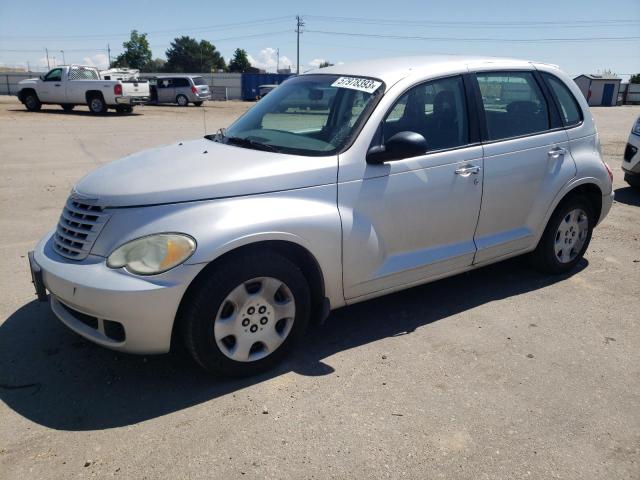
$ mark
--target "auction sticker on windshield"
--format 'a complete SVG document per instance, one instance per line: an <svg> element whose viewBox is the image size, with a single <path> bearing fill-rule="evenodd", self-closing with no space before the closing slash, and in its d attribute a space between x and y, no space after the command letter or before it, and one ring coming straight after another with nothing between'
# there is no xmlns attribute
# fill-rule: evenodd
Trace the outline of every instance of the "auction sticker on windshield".
<svg viewBox="0 0 640 480"><path fill-rule="evenodd" d="M362 91L369 93L375 92L380 86L382 82L370 79L365 78L349 77L340 77L330 86L334 87L352 89Z"/></svg>

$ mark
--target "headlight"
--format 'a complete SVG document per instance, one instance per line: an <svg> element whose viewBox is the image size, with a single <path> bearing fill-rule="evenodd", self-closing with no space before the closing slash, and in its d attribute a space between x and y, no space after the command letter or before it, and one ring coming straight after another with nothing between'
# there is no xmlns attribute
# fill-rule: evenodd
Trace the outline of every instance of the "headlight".
<svg viewBox="0 0 640 480"><path fill-rule="evenodd" d="M632 128L632 133L636 135L640 136L640 118L638 118L634 125L633 130Z"/></svg>
<svg viewBox="0 0 640 480"><path fill-rule="evenodd" d="M196 246L195 241L187 235L174 233L163 233L140 238L126 243L115 250L107 259L107 266L114 268L126 267L132 273L143 275L148 275L161 273L171 269L187 260L194 253Z"/></svg>

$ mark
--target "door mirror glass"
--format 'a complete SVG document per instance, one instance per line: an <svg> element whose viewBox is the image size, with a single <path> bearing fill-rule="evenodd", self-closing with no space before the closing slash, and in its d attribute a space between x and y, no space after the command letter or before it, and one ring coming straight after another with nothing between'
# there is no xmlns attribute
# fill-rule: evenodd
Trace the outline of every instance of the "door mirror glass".
<svg viewBox="0 0 640 480"><path fill-rule="evenodd" d="M390 161L403 159L422 155L426 153L428 149L427 142L423 135L415 132L407 131L403 131L395 134L385 142L384 146L375 146L370 149L367 154L367 162L373 164L378 164Z"/></svg>

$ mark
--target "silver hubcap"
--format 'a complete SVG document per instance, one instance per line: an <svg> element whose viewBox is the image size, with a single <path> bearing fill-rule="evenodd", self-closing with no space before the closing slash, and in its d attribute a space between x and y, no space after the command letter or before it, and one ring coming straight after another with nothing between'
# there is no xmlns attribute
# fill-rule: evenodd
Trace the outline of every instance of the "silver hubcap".
<svg viewBox="0 0 640 480"><path fill-rule="evenodd" d="M102 108L102 103L99 99L95 98L91 100L91 107L93 111L100 111Z"/></svg>
<svg viewBox="0 0 640 480"><path fill-rule="evenodd" d="M554 249L556 257L560 263L568 263L574 260L580 252L586 240L588 233L589 222L587 214L581 209L574 209L567 214L562 220L556 233Z"/></svg>
<svg viewBox="0 0 640 480"><path fill-rule="evenodd" d="M281 281L272 277L259 277L247 281L233 289L222 303L214 321L214 335L217 345L224 355L233 360L241 362L250 362L262 359L280 347L290 333L295 317L295 300L289 288Z"/></svg>
<svg viewBox="0 0 640 480"><path fill-rule="evenodd" d="M178 98L178 104L181 106L185 106L187 103L187 99L185 97L181 96L179 97Z"/></svg>

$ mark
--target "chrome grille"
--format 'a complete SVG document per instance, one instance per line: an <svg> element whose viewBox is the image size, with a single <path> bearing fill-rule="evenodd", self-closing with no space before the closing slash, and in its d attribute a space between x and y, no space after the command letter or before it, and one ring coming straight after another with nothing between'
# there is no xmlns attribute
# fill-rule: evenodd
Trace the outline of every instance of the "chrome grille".
<svg viewBox="0 0 640 480"><path fill-rule="evenodd" d="M88 256L98 235L109 217L104 211L103 207L96 205L93 200L77 199L72 196L68 200L62 212L54 237L54 248L61 255L69 259L82 260Z"/></svg>

